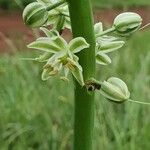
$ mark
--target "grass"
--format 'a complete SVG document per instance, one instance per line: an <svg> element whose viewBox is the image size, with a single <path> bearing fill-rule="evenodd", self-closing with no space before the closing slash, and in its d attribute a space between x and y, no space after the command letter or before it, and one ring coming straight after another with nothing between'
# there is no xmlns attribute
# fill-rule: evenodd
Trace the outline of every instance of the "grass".
<svg viewBox="0 0 150 150"><path fill-rule="evenodd" d="M74 108L73 99L73 83L65 83L57 78L53 78L46 82L41 81L40 77L41 71L41 66L34 62L28 61L21 61L20 58L23 57L35 55L34 53L24 52L18 52L18 54L12 56L6 55L1 55L0 58L0 150L69 150L71 149L73 134L72 130L73 122L73 112ZM94 150L106 149L107 150L149 150L150 146L149 141L150 137L150 133L149 129L150 125L149 115L150 111L149 106L140 105L127 102L123 104L115 104L106 100L104 100L97 91L95 107L96 109L95 113L94 144ZM119 77L126 81L132 94L131 95L133 100L145 101L150 102L150 67L149 69L150 63L150 41L149 43L150 32L146 31L140 34L137 34L130 39L124 48L122 48L119 52L112 54L113 58L112 64L108 67L98 67L97 78L103 80L107 78L111 75Z"/></svg>

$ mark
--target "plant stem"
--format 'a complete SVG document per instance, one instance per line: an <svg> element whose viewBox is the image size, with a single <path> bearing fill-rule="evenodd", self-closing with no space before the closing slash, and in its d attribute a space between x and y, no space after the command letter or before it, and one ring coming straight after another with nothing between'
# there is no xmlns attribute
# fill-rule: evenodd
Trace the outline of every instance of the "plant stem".
<svg viewBox="0 0 150 150"><path fill-rule="evenodd" d="M90 0L68 0L71 22L73 37L84 37L86 41L90 44L90 48L88 48L78 53L79 61L79 62L83 69L83 73L84 79L85 81L91 78L92 76L94 79L95 75L95 38L94 31L93 18L91 4ZM75 83L75 111L74 132L74 150L92 150L92 144L94 120L94 92L91 92L91 94L88 93L85 87L81 87L76 81Z"/></svg>
<svg viewBox="0 0 150 150"><path fill-rule="evenodd" d="M148 105L150 105L150 103L148 102L135 101L135 100L130 99L127 101L139 104Z"/></svg>
<svg viewBox="0 0 150 150"><path fill-rule="evenodd" d="M115 31L115 27L112 27L104 31L99 34L96 34L96 38L107 34L110 33L114 32Z"/></svg>
<svg viewBox="0 0 150 150"><path fill-rule="evenodd" d="M65 3L67 1L65 0L61 0L53 4L51 4L48 6L47 6L46 10L49 11L56 8L57 7Z"/></svg>
<svg viewBox="0 0 150 150"><path fill-rule="evenodd" d="M147 24L140 28L139 30L142 30L148 27L149 25L150 27L150 23L147 23Z"/></svg>

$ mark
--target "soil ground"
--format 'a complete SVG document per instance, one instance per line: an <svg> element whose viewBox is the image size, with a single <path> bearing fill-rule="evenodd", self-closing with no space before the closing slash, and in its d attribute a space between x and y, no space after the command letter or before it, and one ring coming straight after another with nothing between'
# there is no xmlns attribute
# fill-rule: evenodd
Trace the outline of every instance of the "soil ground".
<svg viewBox="0 0 150 150"><path fill-rule="evenodd" d="M21 50L25 49L25 45L31 41L33 39L32 30L26 27L23 22L22 19L21 12L12 12L0 11L0 51L2 52L6 52L16 50L16 49ZM135 9L123 10L112 9L106 10L101 10L99 11L98 9L94 11L95 22L102 21L106 26L113 22L113 20L115 17L115 16L124 11L131 11L136 12L142 16L143 20L143 24L150 22L150 8L133 8ZM66 29L64 34L65 36L69 34L69 33ZM70 37L68 36L67 36L68 38Z"/></svg>

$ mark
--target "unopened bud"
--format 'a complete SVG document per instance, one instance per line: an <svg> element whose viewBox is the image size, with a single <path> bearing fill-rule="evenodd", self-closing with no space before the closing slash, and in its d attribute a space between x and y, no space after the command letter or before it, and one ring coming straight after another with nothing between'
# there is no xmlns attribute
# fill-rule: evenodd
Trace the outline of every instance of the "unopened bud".
<svg viewBox="0 0 150 150"><path fill-rule="evenodd" d="M113 77L109 78L106 82L105 80L101 85L101 89L100 91L103 96L108 99L112 101L120 103L125 101L129 99L130 95L130 91L129 93L128 88L126 84L120 79L115 77Z"/></svg>
<svg viewBox="0 0 150 150"><path fill-rule="evenodd" d="M27 25L34 28L43 26L46 22L48 18L48 11L47 13L46 8L42 3L34 2L32 3L31 3L28 5L26 7L23 12L23 19L26 25Z"/></svg>
<svg viewBox="0 0 150 150"><path fill-rule="evenodd" d="M114 26L117 33L118 34L122 36L124 36L129 35L137 30L138 30L142 23L142 19L141 16L136 13L130 12L124 12L126 13L122 13L117 16L114 20Z"/></svg>

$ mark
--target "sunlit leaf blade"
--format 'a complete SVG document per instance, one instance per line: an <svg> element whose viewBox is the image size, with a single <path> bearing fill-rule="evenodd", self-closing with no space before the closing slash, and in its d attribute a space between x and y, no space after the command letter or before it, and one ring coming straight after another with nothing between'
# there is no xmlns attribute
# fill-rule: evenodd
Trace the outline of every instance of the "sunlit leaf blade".
<svg viewBox="0 0 150 150"><path fill-rule="evenodd" d="M80 37L78 37L70 41L69 46L69 50L73 53L77 53L84 49L89 47L89 45L84 38Z"/></svg>
<svg viewBox="0 0 150 150"><path fill-rule="evenodd" d="M100 53L96 55L96 63L102 65L107 65L111 63L111 59L108 57L110 56L108 56L104 53Z"/></svg>

